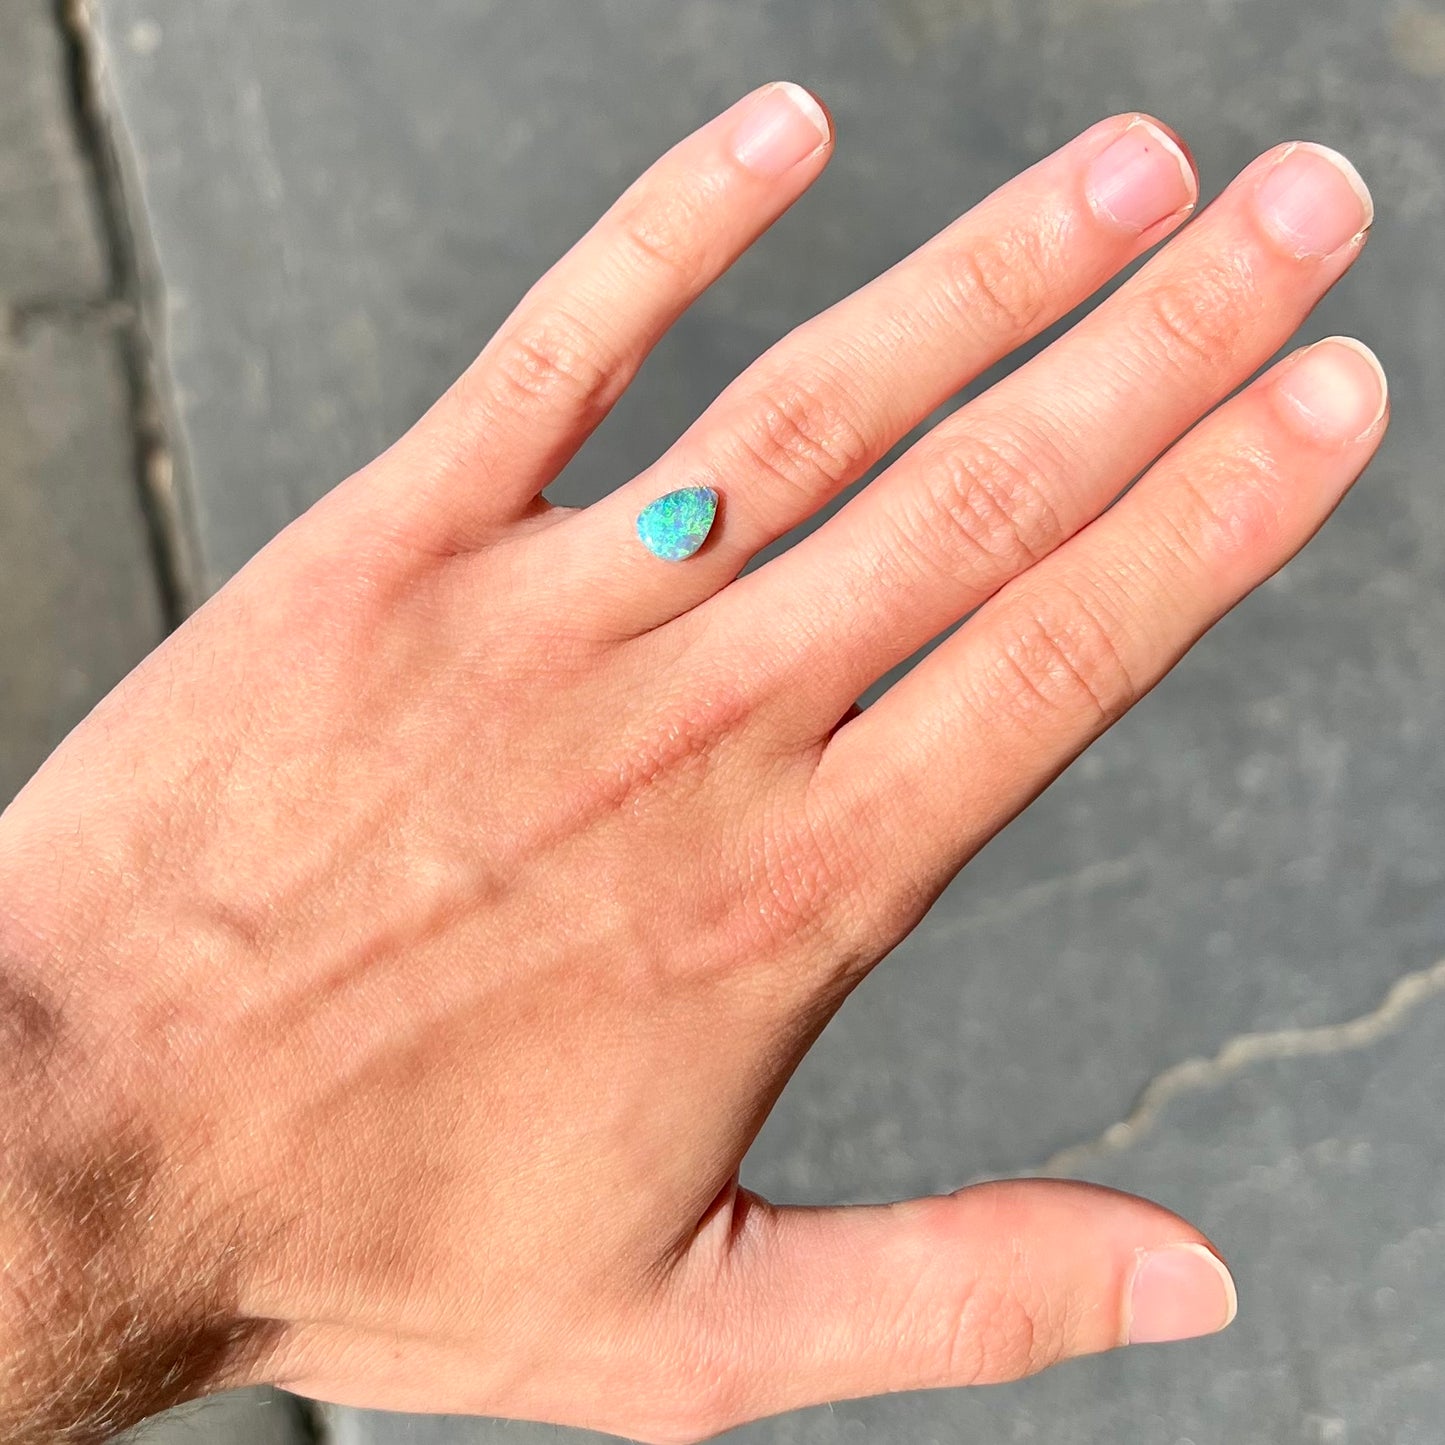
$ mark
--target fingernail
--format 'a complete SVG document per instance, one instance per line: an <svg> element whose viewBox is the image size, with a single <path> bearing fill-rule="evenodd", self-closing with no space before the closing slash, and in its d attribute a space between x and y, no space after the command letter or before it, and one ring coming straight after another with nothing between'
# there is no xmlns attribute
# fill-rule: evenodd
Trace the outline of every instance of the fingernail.
<svg viewBox="0 0 1445 1445"><path fill-rule="evenodd" d="M1287 404L1291 421L1316 441L1347 442L1359 440L1373 430L1385 412L1389 385L1381 365L1372 350L1354 338L1334 337L1311 346L1285 365L1276 388Z"/></svg>
<svg viewBox="0 0 1445 1445"><path fill-rule="evenodd" d="M1134 121L1121 135L1089 164L1085 182L1089 203L1097 216L1137 234L1193 204L1197 195L1194 172L1182 150L1163 130L1145 120Z"/></svg>
<svg viewBox="0 0 1445 1445"><path fill-rule="evenodd" d="M1256 198L1265 227L1297 256L1328 256L1363 235L1373 220L1373 203L1367 187L1354 166L1340 153L1315 143L1301 142L1289 147L1260 183Z"/></svg>
<svg viewBox="0 0 1445 1445"><path fill-rule="evenodd" d="M747 168L764 177L777 178L815 152L830 138L830 127L826 113L814 97L800 86L789 82L778 82L766 87L750 100L734 135L733 149L736 159Z"/></svg>
<svg viewBox="0 0 1445 1445"><path fill-rule="evenodd" d="M1126 1337L1129 1344L1155 1343L1193 1338L1219 1332L1234 1319L1237 1309L1237 1296L1232 1277L1218 1257L1201 1244L1182 1244L1141 1253L1132 1283Z"/></svg>

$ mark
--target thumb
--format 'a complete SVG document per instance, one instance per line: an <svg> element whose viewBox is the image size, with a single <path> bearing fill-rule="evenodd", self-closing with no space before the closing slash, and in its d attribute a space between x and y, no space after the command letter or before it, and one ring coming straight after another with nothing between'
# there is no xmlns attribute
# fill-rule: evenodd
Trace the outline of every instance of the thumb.
<svg viewBox="0 0 1445 1445"><path fill-rule="evenodd" d="M1237 1296L1228 1270L1199 1231L1160 1206L1103 1188L1065 1181L1023 1181L975 1186L954 1194L891 1205L818 1209L776 1208L746 1193L739 1195L713 1325L742 1357L731 1379L740 1420L821 1402L901 1390L1001 1382L1030 1374L1062 1360L1127 1344L1182 1339L1220 1331L1234 1318Z"/></svg>

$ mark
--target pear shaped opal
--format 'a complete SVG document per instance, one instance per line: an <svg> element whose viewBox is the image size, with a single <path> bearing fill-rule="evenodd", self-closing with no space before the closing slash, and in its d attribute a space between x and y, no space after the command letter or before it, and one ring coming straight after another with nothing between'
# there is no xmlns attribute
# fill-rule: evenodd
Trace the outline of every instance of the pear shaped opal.
<svg viewBox="0 0 1445 1445"><path fill-rule="evenodd" d="M667 561L682 561L695 554L707 538L714 522L718 505L718 493L711 487L688 487L668 493L650 503L638 516L636 526L638 537L654 556Z"/></svg>

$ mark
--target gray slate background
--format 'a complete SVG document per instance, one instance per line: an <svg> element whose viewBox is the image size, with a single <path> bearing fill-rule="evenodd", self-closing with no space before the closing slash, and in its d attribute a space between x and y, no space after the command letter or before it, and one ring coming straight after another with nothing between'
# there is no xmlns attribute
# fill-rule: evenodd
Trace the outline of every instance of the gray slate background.
<svg viewBox="0 0 1445 1445"><path fill-rule="evenodd" d="M148 318L204 583L214 586L326 487L385 445L469 359L521 292L655 153L755 82L786 75L814 86L837 114L840 153L817 189L681 324L557 491L585 501L652 458L737 369L788 327L888 264L1022 165L1112 109L1152 108L1191 139L1210 193L1267 144L1305 134L1351 153L1374 187L1380 221L1364 261L1307 332L1356 331L1378 348L1393 378L1397 422L1378 464L1309 553L1226 622L1166 684L979 858L823 1038L748 1159L747 1183L786 1200L877 1199L1047 1165L1155 1196L1200 1222L1229 1254L1241 1286L1241 1319L1220 1340L1086 1361L1016 1387L842 1405L740 1431L746 1441L1211 1442L1437 1442L1445 1439L1445 1054L1445 693L1445 529L1438 460L1444 453L1445 9L1421 0L248 0L93 0L91 44L151 282ZM331 1412L324 1428L339 1443L552 1440L556 1430ZM43 391L84 383L84 428L107 426L106 360L76 361L80 323L22 360ZM273 1439L285 1412L232 1400L151 1437ZM46 200L77 234L82 268L43 285L85 297L106 289L99 250L85 263L83 190ZM5 461L3 497L42 494L68 538L59 481L40 485L55 442ZM85 604L55 654L83 659L122 604ZM68 544L146 591L140 562L116 562L120 526ZM143 648L158 624L132 597L126 645ZM76 450L55 477L90 476L91 454Z"/></svg>
<svg viewBox="0 0 1445 1445"><path fill-rule="evenodd" d="M48 0L0 0L0 439L0 807L9 799L69 728L163 636L162 618L134 477L134 446L124 359L117 332L112 268L91 169L73 121L65 43Z"/></svg>

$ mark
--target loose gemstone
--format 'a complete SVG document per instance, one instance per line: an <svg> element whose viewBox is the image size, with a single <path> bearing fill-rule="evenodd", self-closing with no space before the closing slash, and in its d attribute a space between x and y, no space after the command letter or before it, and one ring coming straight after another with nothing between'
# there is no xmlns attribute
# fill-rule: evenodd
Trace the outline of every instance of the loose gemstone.
<svg viewBox="0 0 1445 1445"><path fill-rule="evenodd" d="M638 516L636 526L639 538L654 556L667 561L682 561L694 555L705 541L714 523L718 505L718 493L711 487L687 487L668 493L650 503Z"/></svg>

